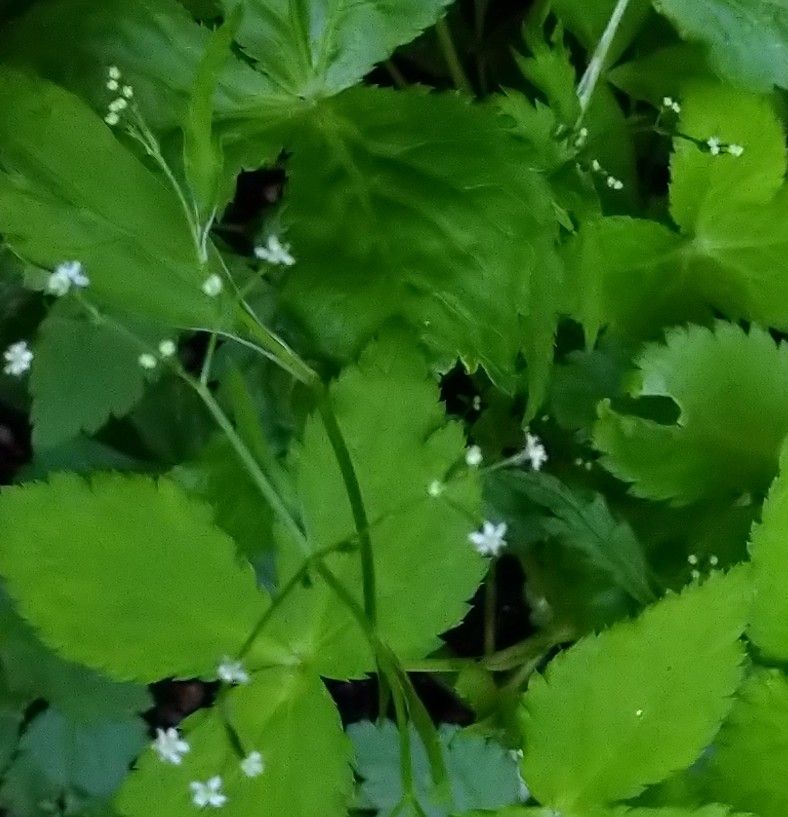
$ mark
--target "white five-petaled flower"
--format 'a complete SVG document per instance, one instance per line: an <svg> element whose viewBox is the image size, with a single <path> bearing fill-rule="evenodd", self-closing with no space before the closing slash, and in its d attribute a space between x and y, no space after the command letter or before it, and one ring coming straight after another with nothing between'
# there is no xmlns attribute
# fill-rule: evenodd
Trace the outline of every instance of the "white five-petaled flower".
<svg viewBox="0 0 788 817"><path fill-rule="evenodd" d="M240 767L244 775L250 778L256 777L262 774L265 768L265 764L262 754L258 751L252 751L240 762Z"/></svg>
<svg viewBox="0 0 788 817"><path fill-rule="evenodd" d="M139 355L138 360L139 365L144 369L149 370L155 369L157 365L157 361L156 357L152 354L148 353L143 353Z"/></svg>
<svg viewBox="0 0 788 817"><path fill-rule="evenodd" d="M233 684L246 684L249 680L249 675L240 660L234 660L225 656L220 663L217 669L217 674L220 679L226 683Z"/></svg>
<svg viewBox="0 0 788 817"><path fill-rule="evenodd" d="M472 445L467 451L465 457L465 461L468 466L474 468L479 466L483 460L483 455L481 449L478 445Z"/></svg>
<svg viewBox="0 0 788 817"><path fill-rule="evenodd" d="M291 253L289 244L282 244L277 235L271 235L267 240L266 245L255 247L254 253L257 258L271 264L278 265L291 266L295 264L295 259Z"/></svg>
<svg viewBox="0 0 788 817"><path fill-rule="evenodd" d="M58 265L50 275L47 281L47 291L51 294L60 297L68 293L72 286L78 288L84 288L88 286L90 282L89 278L85 275L83 265L78 261L67 261Z"/></svg>
<svg viewBox="0 0 788 817"><path fill-rule="evenodd" d="M223 280L216 274L211 274L204 282L202 286L202 291L208 296L214 298L218 296L223 291Z"/></svg>
<svg viewBox="0 0 788 817"><path fill-rule="evenodd" d="M720 154L722 148L722 144L720 139L716 136L712 136L705 141L707 145L711 154L711 155L715 156Z"/></svg>
<svg viewBox="0 0 788 817"><path fill-rule="evenodd" d="M538 472L548 459L548 455L544 446L539 437L528 432L526 434L525 445L522 454L523 458L529 461L532 469Z"/></svg>
<svg viewBox="0 0 788 817"><path fill-rule="evenodd" d="M188 743L182 739L178 732L175 728L170 727L166 730L157 727L157 735L152 747L157 753L162 761L176 765L180 765L184 755L190 751L190 747Z"/></svg>
<svg viewBox="0 0 788 817"><path fill-rule="evenodd" d="M735 157L740 157L744 152L744 147L739 144L733 143L728 145L727 152L731 155Z"/></svg>
<svg viewBox="0 0 788 817"><path fill-rule="evenodd" d="M12 344L4 351L3 358L5 362L4 373L11 376L18 377L24 374L30 369L34 356L26 341L19 341Z"/></svg>
<svg viewBox="0 0 788 817"><path fill-rule="evenodd" d="M222 780L220 776L214 776L204 783L197 781L192 782L188 785L192 793L192 801L195 806L202 808L209 806L214 808L218 808L224 805L227 801L227 796L222 793Z"/></svg>
<svg viewBox="0 0 788 817"><path fill-rule="evenodd" d="M505 536L507 531L507 525L504 521L496 525L489 521L484 521L481 531L475 531L469 534L468 539L477 551L479 553L484 556L497 556L502 549L506 546Z"/></svg>

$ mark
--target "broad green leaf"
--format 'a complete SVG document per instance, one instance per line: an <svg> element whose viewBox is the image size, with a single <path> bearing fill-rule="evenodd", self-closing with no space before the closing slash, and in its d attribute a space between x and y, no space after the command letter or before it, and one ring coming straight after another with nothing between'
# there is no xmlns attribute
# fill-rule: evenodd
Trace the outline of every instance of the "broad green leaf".
<svg viewBox="0 0 788 817"><path fill-rule="evenodd" d="M446 817L450 814L464 814L472 809L493 810L517 801L522 793L516 762L500 744L444 723L439 730L442 751L448 772L451 788L451 802L442 802L435 792L424 747L415 730L411 728L411 759L418 800L427 817ZM356 807L377 811L382 817L393 814L403 797L400 763L399 735L395 723L386 720L376 724L366 721L353 724L347 730L355 749L357 775L362 779Z"/></svg>
<svg viewBox="0 0 788 817"><path fill-rule="evenodd" d="M0 106L4 113L0 123L0 230L15 252L37 265L51 269L60 262L75 259L81 261L90 280L90 298L130 313L139 313L175 325L214 325L221 316L223 299L208 298L201 289L206 273L199 265L189 229L175 193L122 146L102 120L75 97L50 83L10 69L0 70Z"/></svg>
<svg viewBox="0 0 788 817"><path fill-rule="evenodd" d="M612 809L599 809L589 812L588 817L737 817L727 805L717 804L712 804L697 807L691 806L670 806L659 808L638 807L634 808L623 806ZM747 815L737 813L739 817L747 817Z"/></svg>
<svg viewBox="0 0 788 817"><path fill-rule="evenodd" d="M57 309L49 314L40 326L30 380L30 388L33 398L31 417L33 424L33 439L36 449L47 449L71 440L82 431L92 434L97 431L112 417L122 417L142 398L146 380L145 372L138 362L140 352L156 346L158 339L151 327L132 322L128 335L109 324L91 321L69 309Z"/></svg>
<svg viewBox="0 0 788 817"><path fill-rule="evenodd" d="M284 301L291 314L303 324L313 348L344 360L353 357L387 319L400 315L415 327L442 367L449 367L458 354L471 370L481 363L497 384L510 390L518 383L518 360L523 347L537 346L551 358L552 348L544 349L542 321L547 319L537 306L529 279L539 268L541 288L557 289L561 281L553 249L555 222L545 182L525 165L522 144L507 134L493 108L474 106L455 96L361 88L321 104L295 137L288 195L289 240L297 260L284 285ZM544 360L530 361L539 374L531 384L536 393L543 387Z"/></svg>
<svg viewBox="0 0 788 817"><path fill-rule="evenodd" d="M197 24L176 0L49 0L37 3L25 14L20 16L0 34L0 51L7 63L31 68L37 73L62 85L88 101L95 110L103 112L114 95L105 87L107 66L114 64L122 70L124 80L133 86L136 100L150 125L157 129L173 128L184 121L198 66L210 40L210 32ZM265 78L233 55L226 61L220 74L213 105L218 118L230 118L275 102L276 92ZM63 48L63 31L69 31L68 49Z"/></svg>
<svg viewBox="0 0 788 817"><path fill-rule="evenodd" d="M371 529L377 583L378 633L401 661L417 660L439 646L438 634L458 623L485 570L484 562L468 542L468 534L479 524L480 490L476 474L461 472L440 497L428 496L430 482L445 479L451 468L463 463L464 441L460 425L446 422L437 387L429 378L423 358L413 351L407 336L390 334L366 350L358 365L347 369L331 388L331 400L354 464ZM375 667L367 642L349 613L332 591L314 576L309 587L299 589L283 607L279 626L297 654L308 657L324 676L355 677ZM345 487L321 420L314 415L309 420L294 465L304 521L312 549L327 548L354 535L355 530ZM362 589L359 553L335 554L325 562L358 600ZM295 546L284 550L280 573L282 583L301 565Z"/></svg>
<svg viewBox="0 0 788 817"><path fill-rule="evenodd" d="M721 730L713 749L709 779L709 792L711 796L746 811L752 811L761 817L783 817L788 809L788 789L785 782L785 771L788 754L788 679L778 671L759 669L747 679L739 691L731 713Z"/></svg>
<svg viewBox="0 0 788 817"><path fill-rule="evenodd" d="M213 524L207 506L190 500L172 481L107 474L96 476L89 482L71 474L52 475L50 481L6 489L0 496L0 529L5 530L0 546L0 570L21 613L36 629L47 644L65 656L121 680L155 681L168 676L215 676L215 668L224 655L233 655L242 645L265 608L265 599L256 587L251 568L238 560L233 542Z"/></svg>
<svg viewBox="0 0 788 817"><path fill-rule="evenodd" d="M768 203L781 187L786 168L785 134L770 99L708 82L688 86L683 97L679 129L683 137L675 139L671 165L670 205L673 218L685 231L694 233L702 251L714 238L727 236L715 223L718 217L734 209ZM718 138L723 145L736 144L744 148L741 156L730 155L724 150L718 155L711 154L706 144L708 138ZM688 140L687 135L701 144Z"/></svg>
<svg viewBox="0 0 788 817"><path fill-rule="evenodd" d="M244 4L244 13L237 39L256 62L257 68L280 90L291 97L313 98L333 95L357 83L378 63L386 59L398 46L411 41L424 29L434 24L442 15L450 0L399 0L395 3L378 0L339 0L335 3L324 0L220 0L227 11Z"/></svg>
<svg viewBox="0 0 788 817"><path fill-rule="evenodd" d="M615 518L601 494L593 494L589 497L583 497L549 474L532 472L504 472L495 477L499 489L507 490L550 511L551 515L540 522L547 535L554 538L564 547L580 554L640 604L645 604L654 599L649 570L642 547L628 523Z"/></svg>
<svg viewBox="0 0 788 817"><path fill-rule="evenodd" d="M88 725L73 721L55 709L48 709L37 717L23 735L18 752L0 790L0 802L18 817L38 817L57 812L58 804L63 803L67 813L81 813L81 809L99 801L108 801L127 773L128 766L145 742L146 724L139 718L100 722Z"/></svg>
<svg viewBox="0 0 788 817"><path fill-rule="evenodd" d="M758 90L769 91L775 85L788 89L788 8L782 0L654 0L655 8L671 20L685 39L702 42L708 47L710 63L723 78Z"/></svg>
<svg viewBox="0 0 788 817"><path fill-rule="evenodd" d="M182 724L183 735L192 747L179 766L163 763L151 748L143 753L116 800L117 811L126 817L145 817L150 814L151 802L155 802L157 811L170 817L193 817L196 810L191 800L190 783L221 776L223 792L228 799L220 812L228 817L247 817L251 814L287 815L291 817L340 817L346 814L352 783L349 742L343 733L337 710L318 676L300 666L286 669L267 669L253 675L251 683L225 692L220 705L195 714ZM261 753L265 768L261 775L250 779L241 772L240 761L253 750ZM240 746L232 745L227 724L235 731Z"/></svg>
<svg viewBox="0 0 788 817"><path fill-rule="evenodd" d="M776 473L782 441L788 431L788 346L775 344L768 333L753 325L748 334L736 325L718 322L712 330L697 326L668 330L665 345L648 345L637 361L638 371L633 377L630 393L633 398L668 398L674 402L680 413L674 424L618 412L602 402L594 432L594 446L603 453L601 464L621 480L631 483L632 494L653 499L670 499L676 504L687 504L702 498L737 498L745 492L765 490Z"/></svg>
<svg viewBox="0 0 788 817"><path fill-rule="evenodd" d="M15 709L2 707L0 710L0 768L5 769L15 753L18 745L19 737L24 715L24 713Z"/></svg>
<svg viewBox="0 0 788 817"><path fill-rule="evenodd" d="M753 566L753 577L756 591L752 619L749 634L752 639L765 654L780 661L788 661L788 601L785 590L788 579L788 448L784 447L780 460L780 474L772 484L767 500L763 506L761 522L752 528L750 549Z"/></svg>
<svg viewBox="0 0 788 817"><path fill-rule="evenodd" d="M730 698L740 682L745 651L739 639L747 619L750 592L748 574L743 570L726 575L715 574L701 585L694 584L679 595L670 594L645 611L638 619L618 623L605 632L585 638L550 663L545 674L534 677L523 700L522 719L524 746L523 775L538 801L569 814L636 796L645 787L692 763L711 740L731 706Z"/></svg>

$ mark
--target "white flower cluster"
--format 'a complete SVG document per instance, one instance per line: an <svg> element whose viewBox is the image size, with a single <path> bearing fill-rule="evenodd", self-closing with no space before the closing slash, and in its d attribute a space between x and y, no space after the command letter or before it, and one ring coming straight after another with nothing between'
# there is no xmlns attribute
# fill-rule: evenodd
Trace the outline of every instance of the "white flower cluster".
<svg viewBox="0 0 788 817"><path fill-rule="evenodd" d="M269 236L265 245L255 247L254 253L257 258L273 265L293 266L295 263L295 259L291 253L291 249L289 244L283 244L277 235Z"/></svg>
<svg viewBox="0 0 788 817"><path fill-rule="evenodd" d="M701 571L699 570L700 560L696 553L692 553L688 555L687 560L692 569L690 573L692 580L698 580L701 576ZM708 558L709 567L712 569L716 568L719 564L719 559L717 555L711 554Z"/></svg>
<svg viewBox="0 0 788 817"><path fill-rule="evenodd" d="M67 294L73 287L78 289L87 287L90 283L89 277L85 274L83 265L78 261L68 261L59 264L49 276L47 283L47 292L57 297L61 297Z"/></svg>
<svg viewBox="0 0 788 817"><path fill-rule="evenodd" d="M177 345L175 341L167 338L160 341L158 345L158 353L161 359L165 360L174 356L177 351ZM159 361L155 355L149 352L145 352L139 355L138 360L139 365L144 369L149 370L155 369Z"/></svg>
<svg viewBox="0 0 788 817"><path fill-rule="evenodd" d="M178 766L182 764L185 755L191 751L191 746L179 733L176 729L171 727L165 730L158 727L152 747L162 762ZM221 775L215 775L204 781L193 781L188 784L193 805L201 809L208 807L213 808L220 808L228 802L228 797L223 791L223 781ZM224 657L217 669L217 676L229 683L246 683L249 677L241 662ZM259 777L265 771L265 762L261 752L253 749L239 763L242 774L248 778Z"/></svg>
<svg viewBox="0 0 788 817"><path fill-rule="evenodd" d="M593 159L591 163L591 170L595 173L603 177L608 187L614 190L618 191L622 190L624 186L623 182L607 172L602 166L600 162L596 159Z"/></svg>
<svg viewBox="0 0 788 817"><path fill-rule="evenodd" d="M678 115L681 111L681 107L678 101L669 96L664 96L662 102L662 106L665 111L669 110Z"/></svg>
<svg viewBox="0 0 788 817"><path fill-rule="evenodd" d="M11 344L3 353L4 365L3 372L7 375L15 377L21 377L30 369L34 356L27 342L23 340Z"/></svg>
<svg viewBox="0 0 788 817"><path fill-rule="evenodd" d="M113 65L108 68L106 84L106 88L117 95L110 102L108 106L107 112L104 118L106 123L111 126L115 126L119 124L122 114L129 107L130 101L134 96L134 91L131 85L124 83L121 71L118 67Z"/></svg>
<svg viewBox="0 0 788 817"><path fill-rule="evenodd" d="M715 135L706 139L706 144L711 155L716 156L726 153L734 157L740 157L744 152L744 147L736 143L723 143L721 139Z"/></svg>

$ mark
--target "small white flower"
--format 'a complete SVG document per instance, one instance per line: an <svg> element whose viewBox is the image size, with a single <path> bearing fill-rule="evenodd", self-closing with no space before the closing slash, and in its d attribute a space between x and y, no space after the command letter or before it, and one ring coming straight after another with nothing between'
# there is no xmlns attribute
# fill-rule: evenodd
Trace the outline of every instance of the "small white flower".
<svg viewBox="0 0 788 817"><path fill-rule="evenodd" d="M693 569L690 574L692 579L697 581L700 578L701 574L699 570L695 569Z"/></svg>
<svg viewBox="0 0 788 817"><path fill-rule="evenodd" d="M192 801L195 806L202 808L209 806L215 808L222 807L227 801L227 797L222 792L222 780L220 776L214 776L204 783L196 781L190 783L189 787L192 793Z"/></svg>
<svg viewBox="0 0 788 817"><path fill-rule="evenodd" d="M117 80L121 79L121 71L117 66L113 65L108 68L108 75L110 79Z"/></svg>
<svg viewBox="0 0 788 817"><path fill-rule="evenodd" d="M690 565L695 566L698 564L699 560L697 555L693 553L693 554L688 555L687 560Z"/></svg>
<svg viewBox="0 0 788 817"><path fill-rule="evenodd" d="M241 761L240 766L242 771L247 777L252 778L256 777L262 774L265 768L265 764L262 755L259 751L252 751Z"/></svg>
<svg viewBox="0 0 788 817"><path fill-rule="evenodd" d="M574 142L575 147L579 148L583 146L587 141L589 133L587 127L582 127L578 132L577 136Z"/></svg>
<svg viewBox="0 0 788 817"><path fill-rule="evenodd" d="M3 355L5 363L3 371L7 375L18 377L24 374L30 369L34 356L26 341L19 341L10 345L5 351Z"/></svg>
<svg viewBox="0 0 788 817"><path fill-rule="evenodd" d="M637 709L635 712L635 716L638 717L642 717L643 713L643 709Z"/></svg>
<svg viewBox="0 0 788 817"><path fill-rule="evenodd" d="M548 455L544 446L539 437L527 432L523 455L524 459L529 460L533 471L539 471L544 464L548 459Z"/></svg>
<svg viewBox="0 0 788 817"><path fill-rule="evenodd" d="M171 727L166 730L159 728L156 731L157 735L152 747L157 753L162 761L176 765L180 765L184 755L190 751L190 745L184 740L181 737L176 729Z"/></svg>
<svg viewBox="0 0 788 817"><path fill-rule="evenodd" d="M619 190L623 189L623 182L611 175L609 175L606 180L607 186L612 189L619 191Z"/></svg>
<svg viewBox="0 0 788 817"><path fill-rule="evenodd" d="M744 147L739 144L734 143L727 146L727 152L731 155L735 157L741 156L744 152Z"/></svg>
<svg viewBox="0 0 788 817"><path fill-rule="evenodd" d="M235 660L225 656L222 660L217 669L217 674L220 679L226 683L233 684L246 684L249 680L249 676L241 661Z"/></svg>
<svg viewBox="0 0 788 817"><path fill-rule="evenodd" d="M468 538L471 543L480 554L484 556L497 556L500 551L506 546L505 536L507 531L507 524L503 522L497 525L489 521L485 521L481 530L470 533Z"/></svg>
<svg viewBox="0 0 788 817"><path fill-rule="evenodd" d="M159 343L158 347L160 355L164 358L169 358L175 355L177 347L174 341L170 339L164 339Z"/></svg>
<svg viewBox="0 0 788 817"><path fill-rule="evenodd" d="M672 98L668 96L664 96L662 102L662 106L666 108L672 108L674 102Z"/></svg>
<svg viewBox="0 0 788 817"><path fill-rule="evenodd" d="M54 272L50 274L47 283L47 291L59 297L67 294L71 287L84 288L88 286L90 281L87 275L85 275L83 265L78 261L70 261L61 263L57 266Z"/></svg>
<svg viewBox="0 0 788 817"><path fill-rule="evenodd" d="M602 167L600 163L597 159L593 159L591 163L592 170L597 173L602 172Z"/></svg>
<svg viewBox="0 0 788 817"><path fill-rule="evenodd" d="M440 496L443 492L445 488L444 484L439 480L433 480L429 485L427 489L428 496L435 498Z"/></svg>
<svg viewBox="0 0 788 817"><path fill-rule="evenodd" d="M106 88L111 91L118 91L120 87L119 82L115 79L109 79L106 84Z"/></svg>
<svg viewBox="0 0 788 817"><path fill-rule="evenodd" d="M255 248L254 253L257 258L271 264L278 265L291 266L295 264L295 259L290 252L290 244L282 244L276 235L272 235L268 238L265 246L259 246Z"/></svg>
<svg viewBox="0 0 788 817"><path fill-rule="evenodd" d="M149 353L142 353L138 358L138 362L140 366L144 369L149 370L155 369L157 365L157 360L155 356Z"/></svg>
<svg viewBox="0 0 788 817"><path fill-rule="evenodd" d="M132 99L134 95L134 91L131 85L124 85L121 90L121 95L127 99Z"/></svg>
<svg viewBox="0 0 788 817"><path fill-rule="evenodd" d="M721 141L718 137L714 137L714 136L707 139L706 143L709 149L709 152L714 156L719 155L721 151Z"/></svg>
<svg viewBox="0 0 788 817"><path fill-rule="evenodd" d="M104 118L104 120L108 125L113 126L117 125L121 119L117 113L110 111Z"/></svg>
<svg viewBox="0 0 788 817"><path fill-rule="evenodd" d="M110 112L118 112L122 111L128 107L128 101L123 97L118 97L110 102L108 107Z"/></svg>
<svg viewBox="0 0 788 817"><path fill-rule="evenodd" d="M472 445L467 451L465 457L465 461L468 466L474 468L478 467L483 462L483 455L481 449L478 445Z"/></svg>
<svg viewBox="0 0 788 817"><path fill-rule="evenodd" d="M481 411L481 395L474 395L472 402L472 407L474 411Z"/></svg>
<svg viewBox="0 0 788 817"><path fill-rule="evenodd" d="M709 558L709 563L712 567L716 567L719 563L719 559L716 555L712 554Z"/></svg>
<svg viewBox="0 0 788 817"><path fill-rule="evenodd" d="M211 274L204 282L202 286L202 291L208 296L214 298L218 296L223 291L223 280L216 274Z"/></svg>

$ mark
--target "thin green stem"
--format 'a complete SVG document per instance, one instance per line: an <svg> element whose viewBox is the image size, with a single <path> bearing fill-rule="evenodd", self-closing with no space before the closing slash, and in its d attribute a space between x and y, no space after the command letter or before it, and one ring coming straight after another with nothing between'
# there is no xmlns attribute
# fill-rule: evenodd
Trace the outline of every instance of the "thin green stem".
<svg viewBox="0 0 788 817"><path fill-rule="evenodd" d="M436 25L436 32L439 44L451 77L454 84L457 89L473 97L473 89L464 71L445 19L445 18L438 21Z"/></svg>
<svg viewBox="0 0 788 817"><path fill-rule="evenodd" d="M484 608L484 656L490 656L495 653L496 645L496 609L497 605L496 578L497 561L494 557L490 562L490 565L485 585Z"/></svg>
<svg viewBox="0 0 788 817"><path fill-rule="evenodd" d="M217 336L216 332L212 332L210 335L209 341L202 367L200 375L200 382L202 386L207 388L210 377L210 371L217 343Z"/></svg>
<svg viewBox="0 0 788 817"><path fill-rule="evenodd" d="M474 0L474 30L475 40L477 73L480 90L483 96L487 90L487 79L486 60L483 52L484 30L489 0Z"/></svg>
<svg viewBox="0 0 788 817"><path fill-rule="evenodd" d="M587 111L614 38L629 4L630 0L617 0L616 4L594 52L587 68L578 85L577 94L580 105L580 114L577 125L581 123Z"/></svg>
<svg viewBox="0 0 788 817"><path fill-rule="evenodd" d="M400 70L393 61L393 59L388 59L384 64L386 69L394 82L395 86L400 89L408 88L408 82Z"/></svg>

